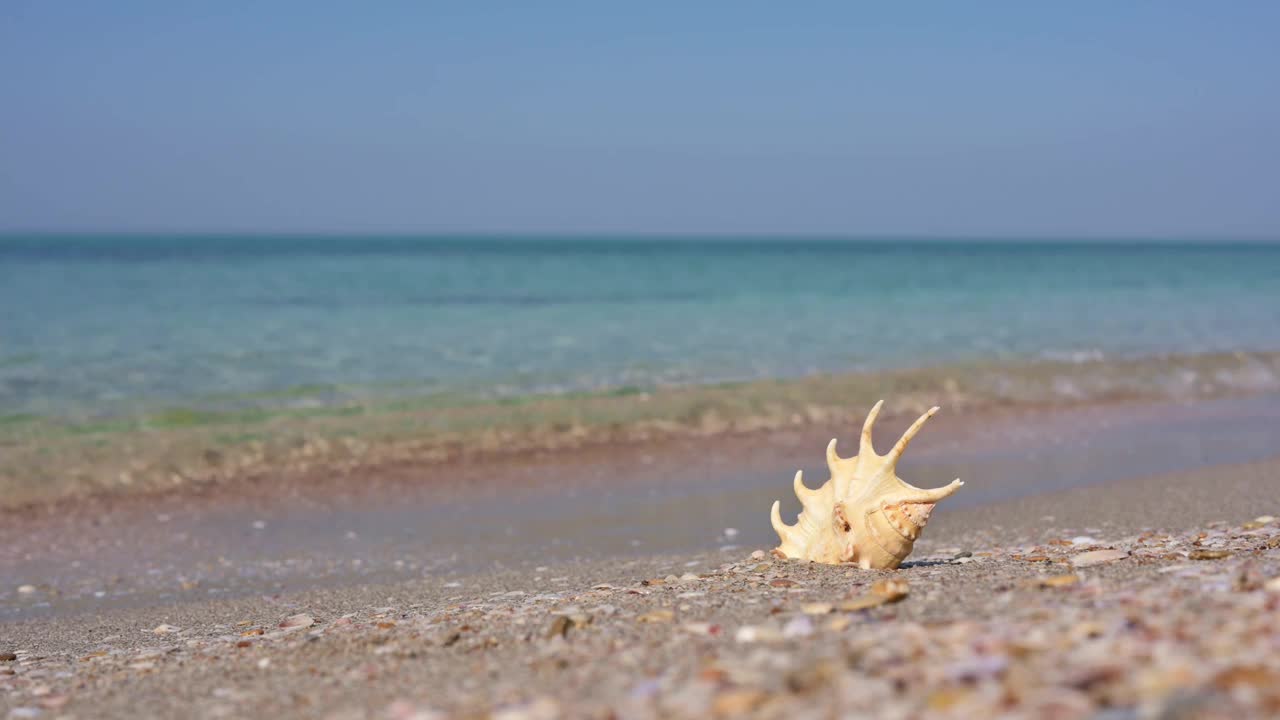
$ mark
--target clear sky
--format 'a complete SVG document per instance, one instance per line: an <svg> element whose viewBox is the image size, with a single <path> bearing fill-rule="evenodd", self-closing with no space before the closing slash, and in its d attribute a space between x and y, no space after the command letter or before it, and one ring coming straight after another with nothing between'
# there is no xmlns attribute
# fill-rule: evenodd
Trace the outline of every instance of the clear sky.
<svg viewBox="0 0 1280 720"><path fill-rule="evenodd" d="M0 8L0 230L104 231L551 232L1253 237L1280 238L1280 2L847 2L323 2L183 2L3 0Z"/></svg>

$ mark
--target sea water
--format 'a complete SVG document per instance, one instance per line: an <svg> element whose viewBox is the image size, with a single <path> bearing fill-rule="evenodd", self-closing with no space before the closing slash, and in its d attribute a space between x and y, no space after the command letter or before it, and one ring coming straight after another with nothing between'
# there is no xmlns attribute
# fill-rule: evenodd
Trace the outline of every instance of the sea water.
<svg viewBox="0 0 1280 720"><path fill-rule="evenodd" d="M1242 350L1280 350L1280 244L761 239L408 237L0 236L0 414L83 417L166 407L246 403L288 407L445 393L497 396L754 379L992 360L1091 359Z"/></svg>

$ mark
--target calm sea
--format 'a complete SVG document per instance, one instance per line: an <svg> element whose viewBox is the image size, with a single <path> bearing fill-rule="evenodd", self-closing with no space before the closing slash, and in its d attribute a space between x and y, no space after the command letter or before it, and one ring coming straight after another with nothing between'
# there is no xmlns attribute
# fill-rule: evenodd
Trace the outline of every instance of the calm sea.
<svg viewBox="0 0 1280 720"><path fill-rule="evenodd" d="M747 240L215 237L0 237L0 416L26 413L76 416L135 411L156 406L248 403L298 405L454 391L498 395L790 376L819 372L936 365L979 359L1097 358L1246 349L1280 350L1280 245Z"/></svg>

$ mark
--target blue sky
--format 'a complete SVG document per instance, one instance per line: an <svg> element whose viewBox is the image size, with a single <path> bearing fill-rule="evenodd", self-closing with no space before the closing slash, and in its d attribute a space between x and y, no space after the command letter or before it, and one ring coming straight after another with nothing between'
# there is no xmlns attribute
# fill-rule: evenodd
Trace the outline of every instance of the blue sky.
<svg viewBox="0 0 1280 720"><path fill-rule="evenodd" d="M1280 2L695 3L528 2L56 2L5 0L0 12L0 230L102 231L772 233L866 235L1280 237Z"/></svg>

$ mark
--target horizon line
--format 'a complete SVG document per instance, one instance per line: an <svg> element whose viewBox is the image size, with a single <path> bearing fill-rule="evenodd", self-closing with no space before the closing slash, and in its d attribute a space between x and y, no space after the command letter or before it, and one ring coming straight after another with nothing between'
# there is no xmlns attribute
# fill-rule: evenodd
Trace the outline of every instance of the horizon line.
<svg viewBox="0 0 1280 720"><path fill-rule="evenodd" d="M958 242L971 241L1049 243L1092 243L1121 242L1162 244L1213 243L1239 243L1262 244L1280 243L1280 235L1134 234L968 233L827 233L772 231L744 232L607 231L485 230L376 231L346 230L317 231L297 230L90 230L0 229L0 241L23 237L32 239L111 238L131 237L148 238L236 239L241 238L284 239L337 239L359 237L370 239L434 240L449 239L494 240L511 239L732 241L737 240L778 241L872 242Z"/></svg>

